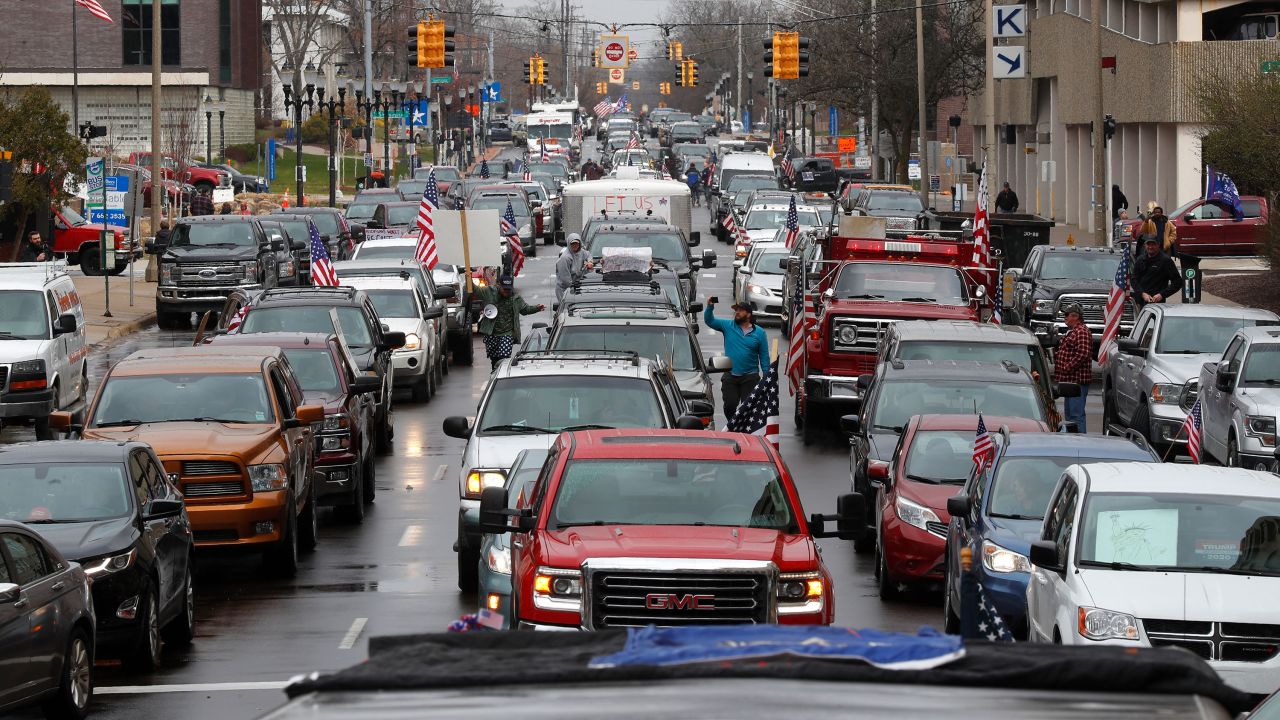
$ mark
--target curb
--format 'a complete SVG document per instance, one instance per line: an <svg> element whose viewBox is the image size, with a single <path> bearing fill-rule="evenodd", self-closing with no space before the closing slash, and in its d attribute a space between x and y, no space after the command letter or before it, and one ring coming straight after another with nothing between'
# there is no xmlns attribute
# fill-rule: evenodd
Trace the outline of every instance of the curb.
<svg viewBox="0 0 1280 720"><path fill-rule="evenodd" d="M107 330L102 340L89 346L95 348L103 345L110 341L135 333L157 323L157 316L154 311L125 322L111 325Z"/></svg>

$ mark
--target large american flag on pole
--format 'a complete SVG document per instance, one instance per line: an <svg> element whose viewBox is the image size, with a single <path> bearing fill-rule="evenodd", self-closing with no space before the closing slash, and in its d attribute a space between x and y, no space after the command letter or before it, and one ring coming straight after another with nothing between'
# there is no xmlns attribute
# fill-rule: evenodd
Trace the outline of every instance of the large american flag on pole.
<svg viewBox="0 0 1280 720"><path fill-rule="evenodd" d="M508 203L500 219L500 234L507 239L509 249L512 255L512 276L519 276L525 260L525 253L519 236L512 204L508 199Z"/></svg>
<svg viewBox="0 0 1280 720"><path fill-rule="evenodd" d="M238 334L243 323L249 311L249 305L245 304L231 318L228 322L226 330L227 334Z"/></svg>
<svg viewBox="0 0 1280 720"><path fill-rule="evenodd" d="M311 224L309 232L310 236L310 271L313 286L339 286L339 280L327 250L315 225Z"/></svg>
<svg viewBox="0 0 1280 720"><path fill-rule="evenodd" d="M113 24L113 21L111 17L98 0L75 0L76 4L88 10L91 14L100 19Z"/></svg>
<svg viewBox="0 0 1280 720"><path fill-rule="evenodd" d="M763 436L776 450L779 445L780 419L780 409L778 371L778 362L775 358L768 372L757 384L750 393L738 406L733 417L729 419L725 431L746 433Z"/></svg>
<svg viewBox="0 0 1280 720"><path fill-rule="evenodd" d="M438 262L436 236L434 229L434 212L439 209L439 195L436 174L434 168L430 171L417 216L416 225L420 234L415 250L415 258L428 269L434 268Z"/></svg>
<svg viewBox="0 0 1280 720"><path fill-rule="evenodd" d="M987 168L984 162L976 195L976 206L973 227L973 238L974 248L970 264L977 268L987 269L992 267L990 232L988 216L988 187ZM985 285L989 294L994 291L992 277L995 273L987 272L979 272L980 282Z"/></svg>
<svg viewBox="0 0 1280 720"><path fill-rule="evenodd" d="M605 97L593 107L594 112L597 117L601 119L605 118L611 111L613 107L608 97Z"/></svg>
<svg viewBox="0 0 1280 720"><path fill-rule="evenodd" d="M812 294L804 292L801 282L796 282L793 298L788 338L788 354L786 370L789 381L789 390L792 395L796 395L803 386L805 370L805 355L804 346L806 334L815 321L813 319Z"/></svg>
<svg viewBox="0 0 1280 720"><path fill-rule="evenodd" d="M789 250L795 246L798 236L799 229L798 222L798 216L795 195L791 195L785 225L786 232L785 239L785 245Z"/></svg>
<svg viewBox="0 0 1280 720"><path fill-rule="evenodd" d="M1188 453L1194 463L1201 464L1201 440L1202 414L1200 398L1198 397L1188 413L1181 430L1186 433Z"/></svg>
<svg viewBox="0 0 1280 720"><path fill-rule="evenodd" d="M795 173L794 166L789 155L789 151L786 152L781 163L781 170L788 179L794 179Z"/></svg>
<svg viewBox="0 0 1280 720"><path fill-rule="evenodd" d="M1127 300L1130 269L1130 258L1129 243L1121 243L1119 261L1105 308L1104 327L1099 347L1099 362L1104 364L1115 349L1115 343L1119 333L1121 321Z"/></svg>
<svg viewBox="0 0 1280 720"><path fill-rule="evenodd" d="M1002 324L1002 317L1004 296L1003 289L1003 282L997 279L995 292L992 310L990 318L990 322L998 325Z"/></svg>
<svg viewBox="0 0 1280 720"><path fill-rule="evenodd" d="M980 472L992 463L995 451L994 443L985 425L983 416L979 413L973 452L973 462Z"/></svg>

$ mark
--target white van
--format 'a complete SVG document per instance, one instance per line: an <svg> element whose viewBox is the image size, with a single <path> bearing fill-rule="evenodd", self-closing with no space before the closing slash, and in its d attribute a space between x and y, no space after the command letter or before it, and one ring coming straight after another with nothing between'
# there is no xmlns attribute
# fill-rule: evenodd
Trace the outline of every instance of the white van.
<svg viewBox="0 0 1280 720"><path fill-rule="evenodd" d="M63 263L0 263L0 364L0 423L35 419L38 439L53 439L47 423L51 411L69 408L84 399L87 388L87 347L84 326L84 313L76 288Z"/></svg>
<svg viewBox="0 0 1280 720"><path fill-rule="evenodd" d="M621 177L579 182L566 186L563 192L563 226L566 233L581 232L589 218L605 213L625 215L632 214L653 214L680 228L687 238L692 237L692 220L689 187L680 181L637 178Z"/></svg>
<svg viewBox="0 0 1280 720"><path fill-rule="evenodd" d="M757 174L765 173L772 174L776 173L772 158L765 154L738 152L733 152L721 158L716 170L715 187L724 187L729 179L735 175L752 173Z"/></svg>

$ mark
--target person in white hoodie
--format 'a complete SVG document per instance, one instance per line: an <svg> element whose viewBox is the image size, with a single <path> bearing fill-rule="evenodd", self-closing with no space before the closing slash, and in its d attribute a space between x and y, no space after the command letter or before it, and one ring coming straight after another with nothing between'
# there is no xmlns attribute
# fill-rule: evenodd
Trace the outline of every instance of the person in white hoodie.
<svg viewBox="0 0 1280 720"><path fill-rule="evenodd" d="M582 249L580 234L572 233L568 235L566 249L562 251L556 262L556 299L557 303L561 302L565 291L577 281L581 279L585 271L593 268L589 252Z"/></svg>

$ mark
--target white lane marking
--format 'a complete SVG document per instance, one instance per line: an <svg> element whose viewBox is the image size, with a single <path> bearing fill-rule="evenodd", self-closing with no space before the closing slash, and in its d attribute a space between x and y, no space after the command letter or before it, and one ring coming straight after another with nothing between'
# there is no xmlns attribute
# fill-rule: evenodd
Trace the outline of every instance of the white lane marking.
<svg viewBox="0 0 1280 720"><path fill-rule="evenodd" d="M441 464L438 468L436 472L433 477L432 485L437 485L443 478L448 468L448 464Z"/></svg>
<svg viewBox="0 0 1280 720"><path fill-rule="evenodd" d="M192 692L231 691L260 690L279 690L285 688L290 681L260 681L258 682L240 682L152 685L112 686L94 686L94 695L112 695Z"/></svg>
<svg viewBox="0 0 1280 720"><path fill-rule="evenodd" d="M718 276L714 273L704 273L701 278L715 278Z"/></svg>
<svg viewBox="0 0 1280 720"><path fill-rule="evenodd" d="M344 650L352 648L365 627L368 619L363 617L357 617L343 638L338 647Z"/></svg>
<svg viewBox="0 0 1280 720"><path fill-rule="evenodd" d="M408 525L405 529L398 544L400 547L417 546L420 542L422 538L424 528L420 525Z"/></svg>

